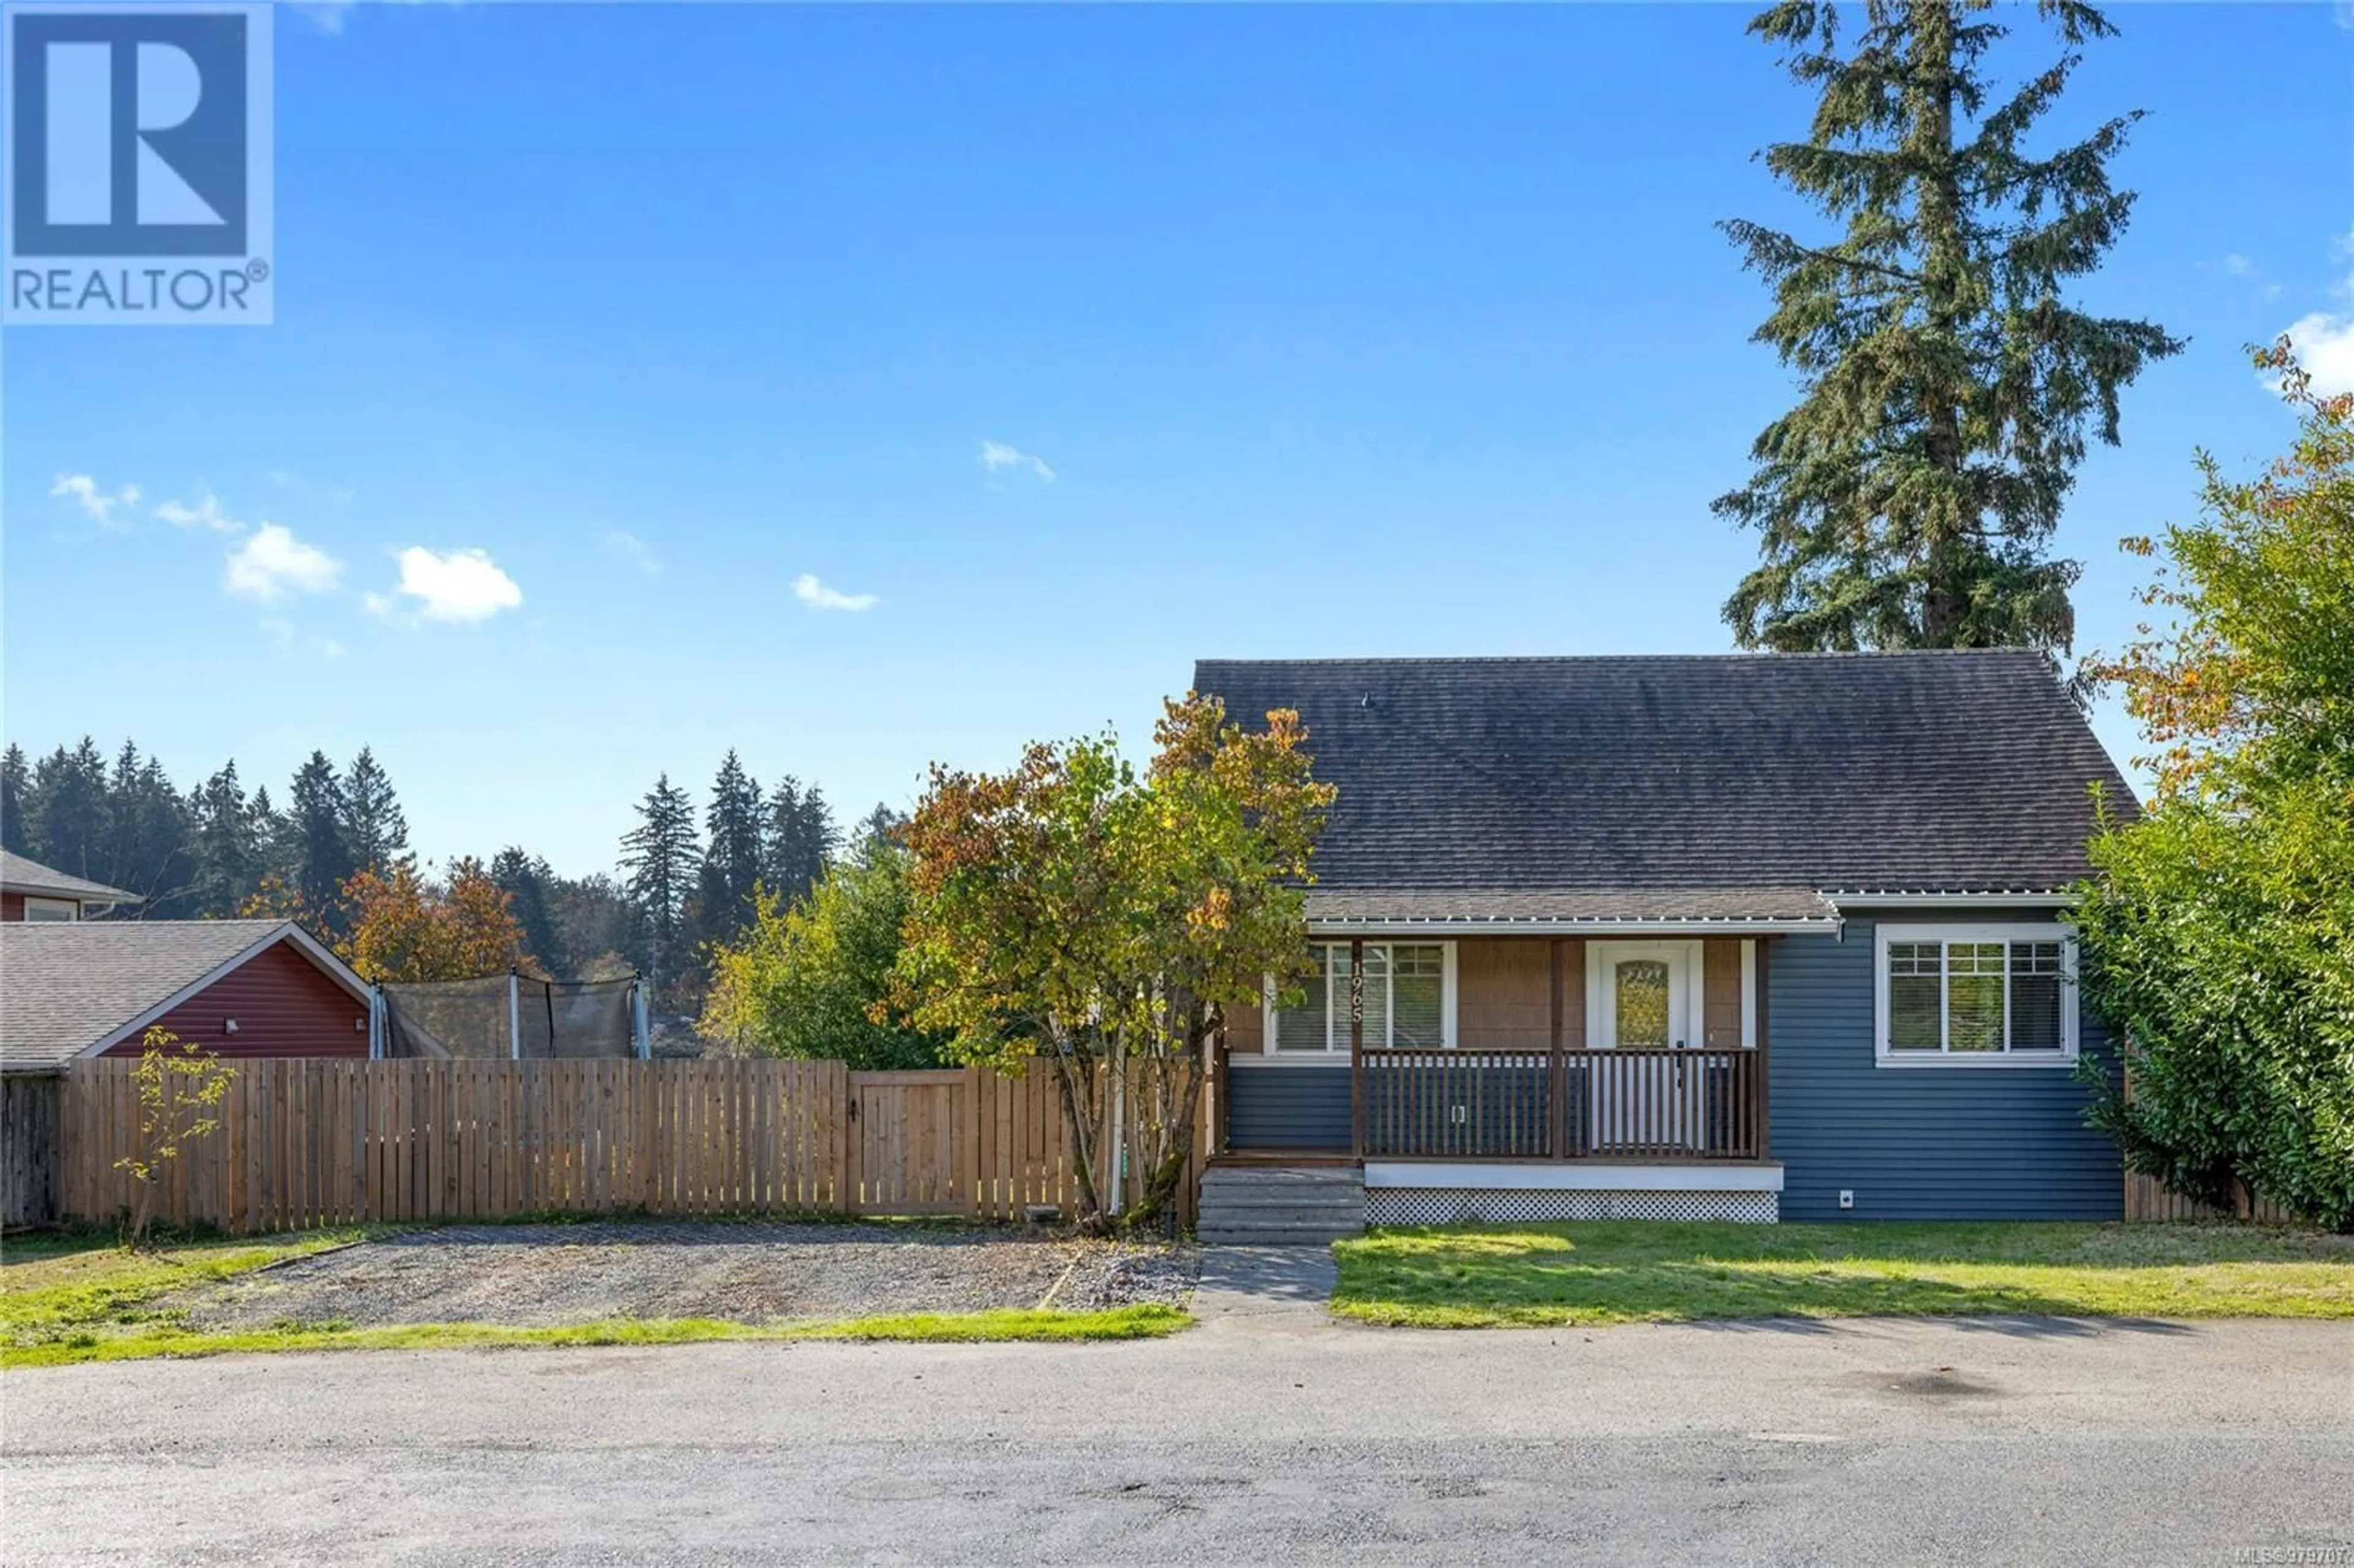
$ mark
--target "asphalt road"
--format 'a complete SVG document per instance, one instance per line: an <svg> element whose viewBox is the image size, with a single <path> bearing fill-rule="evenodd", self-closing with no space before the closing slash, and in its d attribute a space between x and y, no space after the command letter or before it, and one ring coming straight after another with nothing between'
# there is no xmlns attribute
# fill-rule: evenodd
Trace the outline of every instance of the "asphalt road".
<svg viewBox="0 0 2354 1568"><path fill-rule="evenodd" d="M890 1562L1810 1563L2354 1563L2354 1323L2243 1322L2194 1326L1900 1322L1440 1334L1352 1329L1280 1311L1230 1315L1170 1341L1095 1346L710 1345L643 1350L345 1354L121 1364L13 1373L0 1381L5 1560L22 1563L505 1563Z"/></svg>

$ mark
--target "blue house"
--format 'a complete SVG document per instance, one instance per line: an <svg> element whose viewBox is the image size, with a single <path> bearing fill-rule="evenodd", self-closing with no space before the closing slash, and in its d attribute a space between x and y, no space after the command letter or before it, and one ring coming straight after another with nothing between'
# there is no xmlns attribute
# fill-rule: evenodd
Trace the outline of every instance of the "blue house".
<svg viewBox="0 0 2354 1568"><path fill-rule="evenodd" d="M1314 975L1299 999L1228 1019L1217 1084L1222 1152L1204 1182L1204 1235L1346 1230L1358 1213L1376 1224L1612 1217L1772 1219L2117 1218L2124 1191L2117 1150L2086 1127L2075 1064L2107 1043L2077 1002L2067 889L2087 874L2094 788L2127 814L2135 798L2073 705L2031 651L1857 654L1200 662L1193 684L1246 723L1274 708L1300 713L1319 776L1340 789L1306 903Z"/></svg>

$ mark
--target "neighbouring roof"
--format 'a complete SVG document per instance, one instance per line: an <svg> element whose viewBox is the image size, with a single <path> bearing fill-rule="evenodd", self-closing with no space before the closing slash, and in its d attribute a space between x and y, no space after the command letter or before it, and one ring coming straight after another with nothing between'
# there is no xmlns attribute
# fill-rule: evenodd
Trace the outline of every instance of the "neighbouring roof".
<svg viewBox="0 0 2354 1568"><path fill-rule="evenodd" d="M13 852L0 849L0 891L90 902L141 903L141 895L56 870Z"/></svg>
<svg viewBox="0 0 2354 1568"><path fill-rule="evenodd" d="M1862 654L1201 662L1193 683L1248 724L1278 706L1299 711L1319 776L1340 789L1315 863L1318 904L1349 895L1394 900L1397 890L1479 896L1433 907L1498 910L1502 894L1531 901L1587 895L1596 909L1633 908L1633 897L1671 890L1724 917L1765 918L1795 906L1799 891L1889 889L1943 894L2062 888L2090 873L2085 846L2095 822L2087 786L2100 784L2115 810L2131 813L2136 799L2083 717L2031 650Z"/></svg>
<svg viewBox="0 0 2354 1568"><path fill-rule="evenodd" d="M281 920L129 921L0 923L0 1065L12 1069L58 1065L122 1031L239 959L292 935L311 945L292 922Z"/></svg>

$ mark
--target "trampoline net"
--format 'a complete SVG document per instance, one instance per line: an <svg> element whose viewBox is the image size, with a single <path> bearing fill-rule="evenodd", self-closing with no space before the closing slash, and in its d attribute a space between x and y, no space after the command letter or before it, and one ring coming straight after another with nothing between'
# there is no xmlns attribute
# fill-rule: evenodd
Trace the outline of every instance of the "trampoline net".
<svg viewBox="0 0 2354 1568"><path fill-rule="evenodd" d="M635 1056L631 980L568 981L518 978L514 981L520 1050L510 1033L509 976L460 981L384 984L385 1055L394 1058L569 1059L627 1058Z"/></svg>

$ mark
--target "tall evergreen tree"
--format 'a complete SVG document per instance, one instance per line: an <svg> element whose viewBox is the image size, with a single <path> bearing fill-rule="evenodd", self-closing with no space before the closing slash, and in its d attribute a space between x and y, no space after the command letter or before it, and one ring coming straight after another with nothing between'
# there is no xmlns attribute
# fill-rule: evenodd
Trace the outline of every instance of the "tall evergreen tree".
<svg viewBox="0 0 2354 1568"><path fill-rule="evenodd" d="M905 814L895 810L885 803L878 802L860 822L851 839L851 857L860 866L871 865L879 856L890 852L896 846L897 836L909 821Z"/></svg>
<svg viewBox="0 0 2354 1568"><path fill-rule="evenodd" d="M256 786L248 806L260 860L259 868L261 876L275 876L282 880L291 879L299 858L292 822L287 813L279 810L265 784Z"/></svg>
<svg viewBox="0 0 2354 1568"><path fill-rule="evenodd" d="M665 771L636 808L639 823L623 838L621 862L628 897L635 913L649 985L657 997L676 993L689 967L685 940L690 903L701 858L692 801L686 791L670 784Z"/></svg>
<svg viewBox="0 0 2354 1568"><path fill-rule="evenodd" d="M361 866L349 833L349 806L344 782L324 753L315 749L294 775L291 786L287 832L292 861L286 879L302 908L335 935L341 936L345 916L341 905L342 885Z"/></svg>
<svg viewBox="0 0 2354 1568"><path fill-rule="evenodd" d="M1714 503L1717 514L1760 533L1762 561L1728 599L1723 613L1743 645L1785 651L2021 645L2064 652L2074 633L2069 594L2079 566L2045 553L2092 427L2109 444L2118 441L2118 394L2147 364L2183 346L2153 323L2086 314L2062 299L2063 285L2092 272L2126 228L2134 196L2112 187L2107 170L2139 111L2110 119L2076 144L2031 154L2024 142L2066 86L2084 43L2115 30L2082 0L2041 0L2038 10L2064 44L2060 58L1992 108L1984 58L2007 29L1981 17L1991 0L1864 0L1859 34L1843 48L1837 8L1819 0L1781 0L1753 19L1749 30L1782 50L1793 78L1819 96L1809 139L1771 146L1762 159L1776 177L1845 227L1839 238L1817 245L1749 221L1723 225L1776 294L1776 309L1756 332L1803 380L1801 401L1755 439L1750 482Z"/></svg>
<svg viewBox="0 0 2354 1568"><path fill-rule="evenodd" d="M753 913L753 895L764 872L764 829L761 789L731 748L719 767L705 811L706 843L701 868L698 937L704 942L732 942Z"/></svg>
<svg viewBox="0 0 2354 1568"><path fill-rule="evenodd" d="M143 899L135 913L149 918L180 918L189 913L189 890L194 870L189 841L192 827L185 803L157 758L142 757L133 742L124 741L108 785L108 853L101 880L139 894Z"/></svg>
<svg viewBox="0 0 2354 1568"><path fill-rule="evenodd" d="M402 863L414 863L408 851L408 827L390 779L368 747L364 745L345 773L344 785L346 837L358 867L390 869Z"/></svg>
<svg viewBox="0 0 2354 1568"><path fill-rule="evenodd" d="M102 880L111 840L106 762L91 739L86 736L70 753L62 745L35 765L25 807L31 858L70 874Z"/></svg>
<svg viewBox="0 0 2354 1568"><path fill-rule="evenodd" d="M512 844L497 853L489 865L491 880L509 896L511 912L522 931L525 949L550 978L574 979L572 958L567 950L557 923L552 885L557 880L546 860Z"/></svg>
<svg viewBox="0 0 2354 1568"><path fill-rule="evenodd" d="M0 756L0 846L20 854L30 854L30 842L27 835L24 811L30 787L30 767L21 747L11 741Z"/></svg>
<svg viewBox="0 0 2354 1568"><path fill-rule="evenodd" d="M841 839L821 789L813 785L804 789L796 778L789 774L771 790L761 879L768 889L787 906L805 896L822 877Z"/></svg>
<svg viewBox="0 0 2354 1568"><path fill-rule="evenodd" d="M191 793L193 875L192 898L196 914L218 917L233 916L256 888L263 871L263 820L245 793L233 758ZM266 808L266 791L258 799Z"/></svg>

